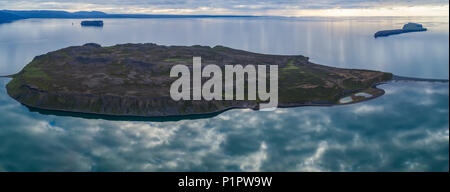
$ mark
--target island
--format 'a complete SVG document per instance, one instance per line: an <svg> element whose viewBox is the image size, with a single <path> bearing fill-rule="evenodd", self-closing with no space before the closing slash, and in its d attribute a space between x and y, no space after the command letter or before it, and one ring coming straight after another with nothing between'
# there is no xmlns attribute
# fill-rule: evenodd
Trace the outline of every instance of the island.
<svg viewBox="0 0 450 192"><path fill-rule="evenodd" d="M99 27L103 27L104 24L102 20L95 20L93 21L83 21L81 22L81 26L90 26Z"/></svg>
<svg viewBox="0 0 450 192"><path fill-rule="evenodd" d="M173 100L170 95L170 86L177 79L169 76L171 68L176 65L185 65L192 68L193 56L201 56L203 65L214 64L220 67L227 65L278 65L278 107L315 106L327 106L347 104L369 100L384 94L384 90L377 88L376 85L391 80L394 76L390 73L367 70L337 68L311 63L308 57L297 55L275 55L255 53L221 46L210 47L197 45L191 46L164 46L150 43L142 44L124 44L106 47L93 43L89 43L82 46L74 46L65 48L42 55L36 57L18 73L10 76L12 80L6 85L7 93L13 98L24 105L38 109L118 116L155 117L192 115L216 113L235 108L243 108L258 109L259 100ZM202 82L209 80L202 77Z"/></svg>
<svg viewBox="0 0 450 192"><path fill-rule="evenodd" d="M399 34L413 32L417 32L426 31L428 30L421 25L422 24L412 23L408 23L404 25L402 29L388 30L379 31L374 34L374 36L375 38L382 37Z"/></svg>

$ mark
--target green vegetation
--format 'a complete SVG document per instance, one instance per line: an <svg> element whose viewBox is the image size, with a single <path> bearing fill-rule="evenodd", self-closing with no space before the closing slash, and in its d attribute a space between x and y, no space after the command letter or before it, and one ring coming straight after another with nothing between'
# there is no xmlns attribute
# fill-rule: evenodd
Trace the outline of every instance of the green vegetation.
<svg viewBox="0 0 450 192"><path fill-rule="evenodd" d="M282 68L283 72L285 72L291 70L300 70L300 68L294 65L294 60L292 60L288 62L286 66L287 67Z"/></svg>
<svg viewBox="0 0 450 192"><path fill-rule="evenodd" d="M23 69L23 73L22 76L26 79L32 80L34 79L45 80L49 80L50 78L43 70L41 67L37 66L36 62L34 63L32 62Z"/></svg>

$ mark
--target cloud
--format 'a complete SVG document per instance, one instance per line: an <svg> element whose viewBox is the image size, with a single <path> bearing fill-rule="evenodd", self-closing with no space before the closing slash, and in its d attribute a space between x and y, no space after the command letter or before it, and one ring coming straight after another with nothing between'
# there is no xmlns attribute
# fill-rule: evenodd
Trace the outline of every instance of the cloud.
<svg viewBox="0 0 450 192"><path fill-rule="evenodd" d="M379 1L361 0L260 0L249 0L245 1L229 0L157 0L153 1L135 0L122 1L116 0L49 0L31 0L27 1L17 0L5 0L0 3L0 9L47 9L76 11L83 10L95 10L104 11L112 13L152 13L175 14L230 14L263 15L295 16L306 15L341 15L362 14L366 15L381 14L444 14L447 9L448 13L448 0L386 0L381 3Z"/></svg>
<svg viewBox="0 0 450 192"><path fill-rule="evenodd" d="M320 164L320 160L321 160L324 153L329 148L327 142L325 141L322 142L321 142L315 152L311 156L307 158L296 167L298 167L298 171L308 172L312 172L327 171L319 166Z"/></svg>
<svg viewBox="0 0 450 192"><path fill-rule="evenodd" d="M354 113L358 115L359 114L367 114L379 112L382 112L384 108L382 107L384 106L376 106L364 104L363 104L359 106L354 109Z"/></svg>

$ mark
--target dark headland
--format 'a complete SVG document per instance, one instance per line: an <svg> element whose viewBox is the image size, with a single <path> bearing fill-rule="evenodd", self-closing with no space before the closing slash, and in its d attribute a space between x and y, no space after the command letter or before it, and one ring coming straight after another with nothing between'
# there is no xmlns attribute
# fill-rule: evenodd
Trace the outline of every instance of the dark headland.
<svg viewBox="0 0 450 192"><path fill-rule="evenodd" d="M3 23L13 22L19 20L26 19L39 18L44 19L48 18L73 19L94 19L117 18L133 18L137 19L144 18L228 18L251 17L256 17L258 16L238 15L174 15L152 14L109 14L104 12L96 11L88 11L70 12L62 11L40 10L0 10L0 24Z"/></svg>
<svg viewBox="0 0 450 192"><path fill-rule="evenodd" d="M405 24L402 29L386 30L376 32L374 35L375 38L379 37L383 37L393 35L399 34L413 32L417 32L426 31L428 30L421 25L422 24L412 23L407 23L409 24Z"/></svg>
<svg viewBox="0 0 450 192"><path fill-rule="evenodd" d="M271 55L254 53L221 46L164 46L153 44L125 44L108 47L103 47L97 44L90 43L83 46L74 46L62 49L36 57L18 73L10 76L12 80L6 85L8 94L14 99L27 106L40 109L73 112L120 116L143 116L147 117L191 115L196 114L208 114L222 111L233 108L244 108L257 109L260 102L266 103L266 101L251 100L233 101L216 100L208 101L174 101L170 96L170 85L178 78L171 78L169 74L171 67L178 64L183 64L192 69L192 56L201 56L203 65L214 64L222 68L226 65L278 65L279 70L278 91L279 98L277 107L314 106L326 106L363 101L382 95L384 91L375 87L375 85L392 79L393 74L375 71L337 68L310 63L308 58L300 55ZM352 101L340 102L344 98L351 98Z"/></svg>

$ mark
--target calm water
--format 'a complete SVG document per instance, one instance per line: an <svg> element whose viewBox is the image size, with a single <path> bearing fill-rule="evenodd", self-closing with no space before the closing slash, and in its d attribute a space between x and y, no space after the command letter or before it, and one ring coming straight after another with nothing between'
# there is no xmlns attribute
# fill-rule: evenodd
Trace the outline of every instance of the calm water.
<svg viewBox="0 0 450 192"><path fill-rule="evenodd" d="M385 96L366 102L352 105L329 107L309 107L282 109L272 112L260 112L248 110L232 110L213 117L162 122L154 121L116 121L47 115L31 111L8 97L4 88L9 79L0 78L0 171L449 171L449 83L409 82L397 82L381 85L387 91ZM142 43L151 42L167 45L223 45L262 53L283 54L302 54L310 57L313 62L339 67L381 70L405 76L449 79L449 18L429 18L367 18L361 19L289 18L169 19L107 19L103 28L79 27L80 20L36 19L19 21L0 25L0 75L11 74L20 71L34 56L68 46L94 42L104 45L113 45L119 43ZM375 39L372 34L378 30L398 28L410 20L422 23L430 31Z"/></svg>

